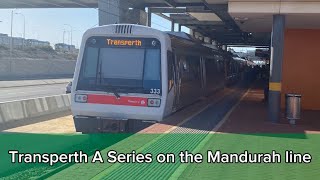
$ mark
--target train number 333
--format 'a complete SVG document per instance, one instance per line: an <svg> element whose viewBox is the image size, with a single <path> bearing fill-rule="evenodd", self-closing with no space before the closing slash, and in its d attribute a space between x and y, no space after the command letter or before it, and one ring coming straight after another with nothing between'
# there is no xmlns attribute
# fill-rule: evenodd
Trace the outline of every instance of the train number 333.
<svg viewBox="0 0 320 180"><path fill-rule="evenodd" d="M150 89L150 94L160 94L161 93L160 89Z"/></svg>

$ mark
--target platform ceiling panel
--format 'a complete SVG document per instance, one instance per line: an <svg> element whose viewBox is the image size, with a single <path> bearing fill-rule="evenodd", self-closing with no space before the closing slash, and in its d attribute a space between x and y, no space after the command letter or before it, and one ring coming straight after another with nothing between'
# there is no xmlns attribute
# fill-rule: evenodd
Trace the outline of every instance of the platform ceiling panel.
<svg viewBox="0 0 320 180"><path fill-rule="evenodd" d="M200 21L221 21L221 19L214 13L189 13L190 15L194 17Z"/></svg>

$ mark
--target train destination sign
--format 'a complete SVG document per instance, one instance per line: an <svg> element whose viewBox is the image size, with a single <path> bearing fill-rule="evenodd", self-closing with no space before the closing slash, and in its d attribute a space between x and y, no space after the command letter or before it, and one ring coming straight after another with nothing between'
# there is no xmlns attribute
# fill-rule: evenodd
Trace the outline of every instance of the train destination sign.
<svg viewBox="0 0 320 180"><path fill-rule="evenodd" d="M107 44L113 46L142 46L142 41L140 40L126 40L120 39L122 40L118 39L107 39Z"/></svg>
<svg viewBox="0 0 320 180"><path fill-rule="evenodd" d="M129 37L109 37L97 36L93 36L88 39L86 45L91 47L102 48L112 47L127 48L157 48L157 49L161 47L161 44L159 40L155 38L149 38Z"/></svg>

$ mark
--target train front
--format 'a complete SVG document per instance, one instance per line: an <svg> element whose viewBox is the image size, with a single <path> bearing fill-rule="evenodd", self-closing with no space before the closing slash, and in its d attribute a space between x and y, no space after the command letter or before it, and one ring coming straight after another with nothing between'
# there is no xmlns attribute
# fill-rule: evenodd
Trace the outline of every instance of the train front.
<svg viewBox="0 0 320 180"><path fill-rule="evenodd" d="M95 28L87 31L84 36L77 63L72 90L72 110L77 132L112 132L125 131L128 125L128 119L161 121L164 115L166 96L166 87L161 80L167 76L161 70L166 64L162 63L161 59L165 57L161 53L162 51L166 52L165 47L166 38L156 30L146 27L134 25L111 25Z"/></svg>

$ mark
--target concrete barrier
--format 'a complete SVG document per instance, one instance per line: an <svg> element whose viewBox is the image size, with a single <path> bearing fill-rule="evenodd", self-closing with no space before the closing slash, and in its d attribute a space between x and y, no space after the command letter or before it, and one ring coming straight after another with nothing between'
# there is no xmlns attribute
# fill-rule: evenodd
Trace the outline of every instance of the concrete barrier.
<svg viewBox="0 0 320 180"><path fill-rule="evenodd" d="M16 101L6 102L0 103L0 130L4 130L24 125L31 124L36 122L43 121L45 116L47 116L59 113L65 113L70 112L71 99L70 95L56 95L58 96L41 97L39 98Z"/></svg>
<svg viewBox="0 0 320 180"><path fill-rule="evenodd" d="M0 80L5 80L9 78L30 77L41 77L45 76L62 77L68 77L72 75L73 75L76 63L76 61L66 60L52 60L44 59L40 60L18 59L2 59L1 57L0 62Z"/></svg>
<svg viewBox="0 0 320 180"><path fill-rule="evenodd" d="M73 80L71 79L73 78L70 78L66 79L48 79L30 80L24 80L6 81L0 81L0 88L9 88L16 87L33 86L47 85L60 84L66 84Z"/></svg>

